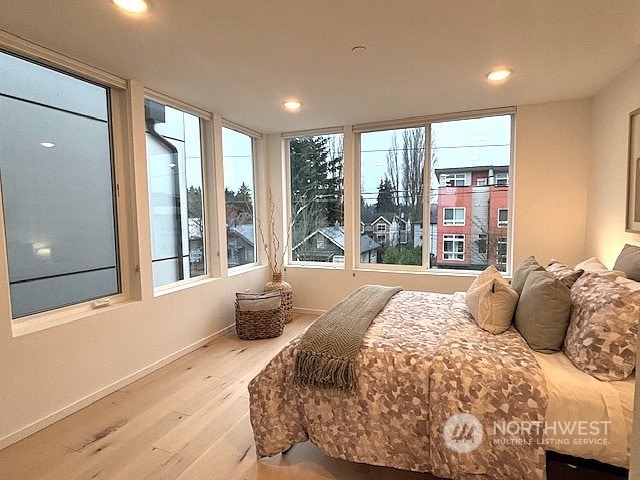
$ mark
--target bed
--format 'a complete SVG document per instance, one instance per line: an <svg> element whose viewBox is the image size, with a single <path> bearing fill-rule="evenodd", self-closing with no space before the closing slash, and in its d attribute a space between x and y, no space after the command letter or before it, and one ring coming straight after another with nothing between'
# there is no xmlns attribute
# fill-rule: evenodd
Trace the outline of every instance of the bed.
<svg viewBox="0 0 640 480"><path fill-rule="evenodd" d="M545 450L593 459L628 468L634 382L632 378L617 382L602 382L577 369L562 352L550 355L533 352L514 326L498 336L480 328L467 308L464 291L449 295L414 291L401 291L394 295L375 318L365 335L356 359L357 383L355 390L345 391L301 385L295 381L295 356L303 333L285 346L249 384L251 418L258 457L265 457L284 452L295 444L310 440L327 455L350 461L430 473L443 478L467 479L476 478L545 478ZM559 430L573 420L608 426L597 433L598 442L583 441L583 432ZM555 433L544 426L549 424L560 425Z"/></svg>

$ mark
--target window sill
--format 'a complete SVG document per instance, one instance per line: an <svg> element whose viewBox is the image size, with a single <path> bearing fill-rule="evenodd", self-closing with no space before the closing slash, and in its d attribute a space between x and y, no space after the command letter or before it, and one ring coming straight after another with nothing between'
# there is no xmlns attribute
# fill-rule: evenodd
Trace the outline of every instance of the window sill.
<svg viewBox="0 0 640 480"><path fill-rule="evenodd" d="M285 269L296 269L311 268L315 269L336 270L345 270L345 263L335 263L325 262L327 263L319 262L309 262L307 263L302 263L290 264L286 265Z"/></svg>
<svg viewBox="0 0 640 480"><path fill-rule="evenodd" d="M21 320L12 322L12 336L15 338L80 320L85 318L119 309L136 301L135 299L125 298L122 294L114 297L110 297L110 302L107 306L99 307L93 307L95 301L86 302L82 304L61 308L54 311L45 312L28 316Z"/></svg>
<svg viewBox="0 0 640 480"><path fill-rule="evenodd" d="M233 267L228 269L227 277L232 277L251 272L270 268L266 265L260 264L254 262L249 264Z"/></svg>
<svg viewBox="0 0 640 480"><path fill-rule="evenodd" d="M208 277L198 277L200 278L190 279L183 281L154 288L154 297L159 297L181 291L187 289L202 285L208 284L218 280L218 278Z"/></svg>

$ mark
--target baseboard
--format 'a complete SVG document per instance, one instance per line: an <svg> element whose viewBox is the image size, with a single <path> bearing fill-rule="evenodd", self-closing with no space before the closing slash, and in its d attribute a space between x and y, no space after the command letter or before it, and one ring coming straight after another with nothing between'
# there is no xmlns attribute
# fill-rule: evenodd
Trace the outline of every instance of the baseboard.
<svg viewBox="0 0 640 480"><path fill-rule="evenodd" d="M306 314L313 315L318 315L318 316L324 313L325 313L326 310L324 310L312 309L295 307L292 309L294 313Z"/></svg>
<svg viewBox="0 0 640 480"><path fill-rule="evenodd" d="M84 408L102 398L147 375L181 357L203 346L220 337L228 334L235 328L235 324L231 325L200 340L132 374L81 399L67 406L0 439L0 450L27 437L48 426Z"/></svg>

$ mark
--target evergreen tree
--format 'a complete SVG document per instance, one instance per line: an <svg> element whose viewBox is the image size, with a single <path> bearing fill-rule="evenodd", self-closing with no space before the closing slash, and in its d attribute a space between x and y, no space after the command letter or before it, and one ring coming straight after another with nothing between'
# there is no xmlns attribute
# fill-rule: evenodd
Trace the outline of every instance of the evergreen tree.
<svg viewBox="0 0 640 480"><path fill-rule="evenodd" d="M378 192L377 201L375 207L375 213L390 213L395 212L395 207L394 196L392 190L391 182L388 177L383 180L381 179L380 183L378 187Z"/></svg>
<svg viewBox="0 0 640 480"><path fill-rule="evenodd" d="M336 222L343 225L342 206L342 151L329 144L329 137L315 136L317 137L298 137L290 140L291 201L293 229L292 236L293 244L296 245L314 231L325 226L333 226Z"/></svg>

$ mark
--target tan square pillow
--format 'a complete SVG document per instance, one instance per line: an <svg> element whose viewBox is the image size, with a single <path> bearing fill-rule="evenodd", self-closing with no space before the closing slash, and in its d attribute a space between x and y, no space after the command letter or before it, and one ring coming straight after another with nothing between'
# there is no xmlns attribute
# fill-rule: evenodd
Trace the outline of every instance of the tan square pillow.
<svg viewBox="0 0 640 480"><path fill-rule="evenodd" d="M479 275L466 292L466 304L469 311L481 328L493 334L500 334L506 331L510 327L518 301L518 293L510 287L498 270L494 266L490 266Z"/></svg>
<svg viewBox="0 0 640 480"><path fill-rule="evenodd" d="M534 256L530 256L521 263L515 271L512 277L511 286L518 294L521 294L523 289L526 278L532 271L537 271L544 270L544 267L537 262Z"/></svg>
<svg viewBox="0 0 640 480"><path fill-rule="evenodd" d="M636 360L637 336L638 323L640 318L640 290L635 282L619 277L615 280L586 271L575 283L571 289L571 297L573 306L564 345L564 352L578 368L602 381L622 380L626 378L634 371Z"/></svg>
<svg viewBox="0 0 640 480"><path fill-rule="evenodd" d="M515 318L515 326L533 350L545 353L561 352L569 322L571 307L571 301L570 290L562 281L546 271L534 271L528 275L516 309Z"/></svg>
<svg viewBox="0 0 640 480"><path fill-rule="evenodd" d="M597 257L591 257L575 265L575 270L584 270L585 272L589 272L596 273L600 275L609 276L613 277L614 279L619 276L626 277L626 275L623 271L619 270L609 270Z"/></svg>

